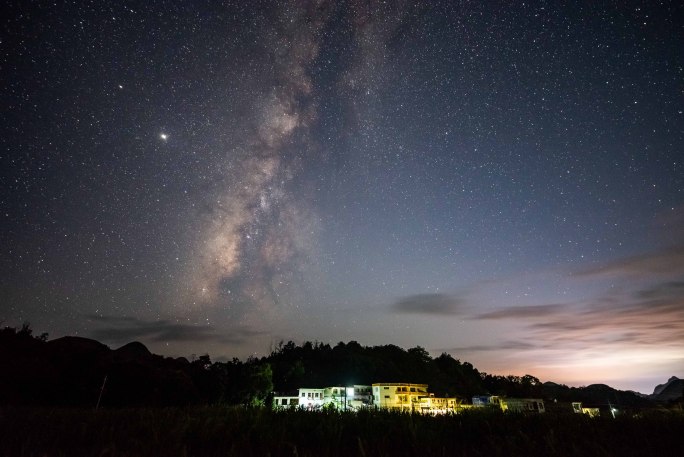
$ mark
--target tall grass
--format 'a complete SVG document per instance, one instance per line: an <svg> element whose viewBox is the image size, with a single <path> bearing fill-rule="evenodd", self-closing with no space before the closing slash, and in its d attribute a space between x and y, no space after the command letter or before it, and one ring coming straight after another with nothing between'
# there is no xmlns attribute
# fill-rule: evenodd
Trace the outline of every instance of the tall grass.
<svg viewBox="0 0 684 457"><path fill-rule="evenodd" d="M684 415L669 413L650 415L645 417L591 418L581 415L566 414L522 415L482 411L468 411L460 415L435 417L378 411L351 413L328 411L312 413L298 410L280 411L233 407L205 407L186 409L121 409L96 411L75 409L0 409L0 456L271 456L493 456L524 455L599 456L684 455L684 445L681 436L684 429Z"/></svg>

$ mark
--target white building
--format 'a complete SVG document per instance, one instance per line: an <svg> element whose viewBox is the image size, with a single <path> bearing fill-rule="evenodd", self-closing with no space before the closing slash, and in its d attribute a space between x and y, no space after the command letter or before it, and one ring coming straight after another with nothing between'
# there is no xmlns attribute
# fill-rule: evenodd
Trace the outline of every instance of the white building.
<svg viewBox="0 0 684 457"><path fill-rule="evenodd" d="M299 406L305 409L318 409L322 408L325 403L324 398L325 389L321 388L299 388L298 391Z"/></svg>
<svg viewBox="0 0 684 457"><path fill-rule="evenodd" d="M278 409L295 408L299 406L299 396L274 396L273 401L273 405L274 409Z"/></svg>
<svg viewBox="0 0 684 457"><path fill-rule="evenodd" d="M273 404L274 408L298 407L310 410L317 410L326 407L333 407L339 410L357 410L366 407L372 406L372 390L371 386L363 385L355 385L350 387L340 386L336 386L321 388L299 388L296 396L286 396L278 395L273 397Z"/></svg>
<svg viewBox="0 0 684 457"><path fill-rule="evenodd" d="M372 394L371 386L363 385L355 385L350 387L340 386L326 387L324 390L324 404L333 406L339 410L357 410L372 405Z"/></svg>

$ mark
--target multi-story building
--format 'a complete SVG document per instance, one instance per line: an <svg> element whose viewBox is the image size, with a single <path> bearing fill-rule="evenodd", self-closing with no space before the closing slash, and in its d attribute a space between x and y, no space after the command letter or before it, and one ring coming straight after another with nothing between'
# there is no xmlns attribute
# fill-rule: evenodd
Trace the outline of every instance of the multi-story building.
<svg viewBox="0 0 684 457"><path fill-rule="evenodd" d="M420 397L428 397L428 384L398 383L373 383L373 405L378 408L383 409L390 409L406 411L413 411L420 410Z"/></svg>
<svg viewBox="0 0 684 457"><path fill-rule="evenodd" d="M322 408L325 403L324 398L325 389L321 388L299 388L298 391L299 406L306 409L318 409Z"/></svg>
<svg viewBox="0 0 684 457"><path fill-rule="evenodd" d="M324 395L324 403L333 406L339 410L357 410L361 408L372 406L372 401L371 386L363 385L355 385L350 387L335 386L325 388Z"/></svg>
<svg viewBox="0 0 684 457"><path fill-rule="evenodd" d="M273 405L276 408L280 408L296 406L306 409L315 410L328 406L333 407L339 410L357 410L364 407L368 407L372 405L371 386L361 385L355 385L351 387L336 386L321 388L299 388L297 396L284 396L280 395L274 396Z"/></svg>
<svg viewBox="0 0 684 457"><path fill-rule="evenodd" d="M354 393L354 400L359 401L366 405L372 405L373 401L372 386L368 385L353 385Z"/></svg>
<svg viewBox="0 0 684 457"><path fill-rule="evenodd" d="M394 383L375 383L373 386L373 405L378 408L404 411L417 412L428 414L438 414L457 413L471 405L462 405L458 399L453 397L437 397L432 393L428 393L428 384Z"/></svg>

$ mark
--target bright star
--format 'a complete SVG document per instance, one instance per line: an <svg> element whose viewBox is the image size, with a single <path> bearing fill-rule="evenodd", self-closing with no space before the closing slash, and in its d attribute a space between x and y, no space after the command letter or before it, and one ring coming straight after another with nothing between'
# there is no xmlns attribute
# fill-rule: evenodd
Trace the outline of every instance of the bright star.
<svg viewBox="0 0 684 457"><path fill-rule="evenodd" d="M159 138L164 141L166 141L167 140L169 136L165 133L160 133Z"/></svg>

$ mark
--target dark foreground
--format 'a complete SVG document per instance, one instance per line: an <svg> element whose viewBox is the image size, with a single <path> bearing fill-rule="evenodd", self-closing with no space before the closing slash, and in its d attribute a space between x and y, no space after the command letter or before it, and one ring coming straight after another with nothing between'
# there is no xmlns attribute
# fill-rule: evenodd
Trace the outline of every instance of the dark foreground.
<svg viewBox="0 0 684 457"><path fill-rule="evenodd" d="M106 410L44 409L0 409L0 456L334 456L505 456L512 455L611 456L684 455L684 414L665 412L646 414L641 417L595 418L570 414L550 414L527 416L486 412L469 412L455 416L436 417L380 412L349 413L288 411L274 412L262 409L208 407L188 409L128 409Z"/></svg>

